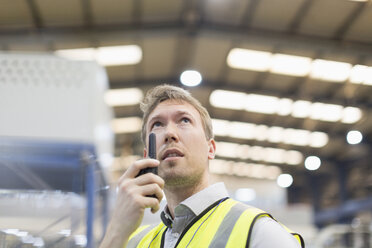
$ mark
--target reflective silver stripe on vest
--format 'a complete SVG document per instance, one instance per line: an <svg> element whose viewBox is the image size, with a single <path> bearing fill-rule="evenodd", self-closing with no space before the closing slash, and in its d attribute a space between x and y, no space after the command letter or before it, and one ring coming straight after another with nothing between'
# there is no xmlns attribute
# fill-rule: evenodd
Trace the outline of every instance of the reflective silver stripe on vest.
<svg viewBox="0 0 372 248"><path fill-rule="evenodd" d="M141 240L142 240L147 233L157 225L151 225L145 228L140 232L134 236L134 237L130 239L126 247L129 248L136 248Z"/></svg>
<svg viewBox="0 0 372 248"><path fill-rule="evenodd" d="M244 211L250 207L240 203L236 203L230 210L226 215L221 223L219 228L214 236L212 241L209 246L211 248L222 247L226 247L227 242L234 227L236 222Z"/></svg>

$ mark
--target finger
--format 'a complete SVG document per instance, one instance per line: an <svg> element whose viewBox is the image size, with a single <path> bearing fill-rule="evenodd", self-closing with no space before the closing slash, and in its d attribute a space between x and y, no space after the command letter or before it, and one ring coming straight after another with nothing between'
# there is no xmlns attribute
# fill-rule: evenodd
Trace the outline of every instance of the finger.
<svg viewBox="0 0 372 248"><path fill-rule="evenodd" d="M159 176L152 173L147 173L145 174L140 176L135 179L136 180L136 184L140 186L148 184L154 183L158 184L161 189L165 188L164 187L164 180Z"/></svg>
<svg viewBox="0 0 372 248"><path fill-rule="evenodd" d="M153 213L157 212L160 208L160 202L155 198L150 197L146 197L144 201L146 205L146 207L151 208L151 212Z"/></svg>
<svg viewBox="0 0 372 248"><path fill-rule="evenodd" d="M148 167L156 167L158 166L160 162L159 161L154 159L150 159L146 158L147 159L142 159L135 162L129 167L125 173L121 176L119 180L122 180L127 177L132 178L136 177L141 169L144 169Z"/></svg>
<svg viewBox="0 0 372 248"><path fill-rule="evenodd" d="M159 202L163 197L163 192L159 186L160 185L154 184L149 184L147 185L142 186L139 188L141 191L141 195L144 196L150 196L155 195Z"/></svg>

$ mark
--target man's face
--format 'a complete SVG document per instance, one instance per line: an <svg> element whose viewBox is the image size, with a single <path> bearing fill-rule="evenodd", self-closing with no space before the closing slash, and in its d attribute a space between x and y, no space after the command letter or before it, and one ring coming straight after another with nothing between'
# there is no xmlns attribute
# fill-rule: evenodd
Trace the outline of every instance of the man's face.
<svg viewBox="0 0 372 248"><path fill-rule="evenodd" d="M175 187L190 186L195 184L207 176L208 172L208 159L214 158L215 150L215 143L213 139L207 140L199 112L191 105L187 102L171 100L166 100L158 105L151 113L146 124L147 134L151 132L156 133L156 138L157 158L160 162L158 173L165 181L166 186ZM145 148L145 155L148 153ZM145 139L148 141L148 137Z"/></svg>

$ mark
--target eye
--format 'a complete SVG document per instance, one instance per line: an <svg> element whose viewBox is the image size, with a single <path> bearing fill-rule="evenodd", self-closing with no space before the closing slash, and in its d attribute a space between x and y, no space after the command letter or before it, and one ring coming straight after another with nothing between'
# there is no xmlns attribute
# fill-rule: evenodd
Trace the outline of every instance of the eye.
<svg viewBox="0 0 372 248"><path fill-rule="evenodd" d="M181 120L182 123L190 123L191 121L189 118L185 117L184 116Z"/></svg>
<svg viewBox="0 0 372 248"><path fill-rule="evenodd" d="M156 121L152 124L151 128L154 128L162 126L162 123L160 121Z"/></svg>

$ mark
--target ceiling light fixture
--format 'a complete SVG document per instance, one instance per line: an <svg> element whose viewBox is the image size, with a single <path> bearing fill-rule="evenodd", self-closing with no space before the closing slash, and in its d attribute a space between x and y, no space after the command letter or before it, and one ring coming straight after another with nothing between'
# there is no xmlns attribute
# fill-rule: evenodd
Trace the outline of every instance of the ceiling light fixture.
<svg viewBox="0 0 372 248"><path fill-rule="evenodd" d="M104 97L105 102L110 106L122 106L135 105L140 103L140 102L143 98L143 93L141 89L137 88L127 88L123 89L111 89L106 91Z"/></svg>
<svg viewBox="0 0 372 248"><path fill-rule="evenodd" d="M216 159L210 160L209 168L210 172L215 174L236 175L234 176L247 177L265 179L275 180L281 173L280 167L272 165L267 165L252 163L238 162L226 160Z"/></svg>
<svg viewBox="0 0 372 248"><path fill-rule="evenodd" d="M192 87L196 86L200 84L202 80L202 76L201 75L198 71L194 70L186 70L181 74L180 79L181 83L186 86Z"/></svg>
<svg viewBox="0 0 372 248"><path fill-rule="evenodd" d="M305 168L309 170L315 170L319 169L319 168L321 165L321 161L319 157L315 156L308 156L305 160L304 165L305 163Z"/></svg>
<svg viewBox="0 0 372 248"><path fill-rule="evenodd" d="M307 118L331 122L336 122L340 121L344 123L354 123L360 120L362 116L362 111L358 108L346 106L316 102L315 103L308 101L301 100L293 101L287 98L280 98L272 96L253 94L247 94L239 92L220 90L214 90L211 94L209 100L212 106L220 108L239 110L244 110L249 112L253 112L267 114L287 115L291 114L293 117L300 118Z"/></svg>
<svg viewBox="0 0 372 248"><path fill-rule="evenodd" d="M271 58L272 54L269 52L260 51L244 49L237 48L233 48L229 53L227 57L227 62L229 66L233 68L240 69L259 71L266 71L270 68Z"/></svg>
<svg viewBox="0 0 372 248"><path fill-rule="evenodd" d="M308 57L295 56L283 54L274 54L272 57L272 61L271 65L270 72L280 74L282 74L294 76L306 76L310 72L312 59Z"/></svg>
<svg viewBox="0 0 372 248"><path fill-rule="evenodd" d="M346 138L348 143L352 145L358 144L362 141L363 137L363 136L361 132L356 130L352 130L347 133L347 137Z"/></svg>
<svg viewBox="0 0 372 248"><path fill-rule="evenodd" d="M113 131L118 134L123 133L135 133L140 131L142 126L142 119L138 117L128 117L124 118L117 118L112 120L111 123Z"/></svg>
<svg viewBox="0 0 372 248"><path fill-rule="evenodd" d="M142 50L139 46L135 45L127 45L125 46L109 46L94 48L67 49L56 50L55 53L58 56L74 60L86 60L95 61L99 64L103 66L128 65L133 65L139 63L142 59Z"/></svg>
<svg viewBox="0 0 372 248"><path fill-rule="evenodd" d="M323 147L328 143L329 139L327 134L323 132L311 132L307 130L299 129L286 128L274 126L258 125L251 123L240 122L236 122L218 119L212 119L213 128L215 136L222 136L235 138L252 140L267 141L273 143L279 143L295 145L302 146L319 147Z"/></svg>
<svg viewBox="0 0 372 248"><path fill-rule="evenodd" d="M340 82L345 81L349 78L351 71L352 65L349 63L339 62L327 60L317 59L313 61L310 76L313 78L328 81Z"/></svg>
<svg viewBox="0 0 372 248"><path fill-rule="evenodd" d="M289 174L282 174L278 176L277 181L278 186L282 187L283 188L287 188L291 186L293 182L293 177Z"/></svg>
<svg viewBox="0 0 372 248"><path fill-rule="evenodd" d="M234 158L247 159L255 161L261 161L269 163L297 165L303 162L303 156L301 152L294 150L286 150L277 148L256 146L251 146L228 142L216 142L216 146L219 148L216 151L216 155L221 157L230 158Z"/></svg>
<svg viewBox="0 0 372 248"><path fill-rule="evenodd" d="M355 65L351 70L351 74L349 79L351 83L358 84L372 85L372 67L370 67L363 65Z"/></svg>
<svg viewBox="0 0 372 248"><path fill-rule="evenodd" d="M309 57L289 55L290 54L272 53L263 51L239 48L232 48L228 54L226 62L231 68L264 72L267 71L273 73L294 76L308 76L311 78L328 81L339 82L343 82L349 79L353 83L359 84L372 85L372 68L364 65L357 65L353 66L349 63L330 60L318 59L313 59Z"/></svg>

